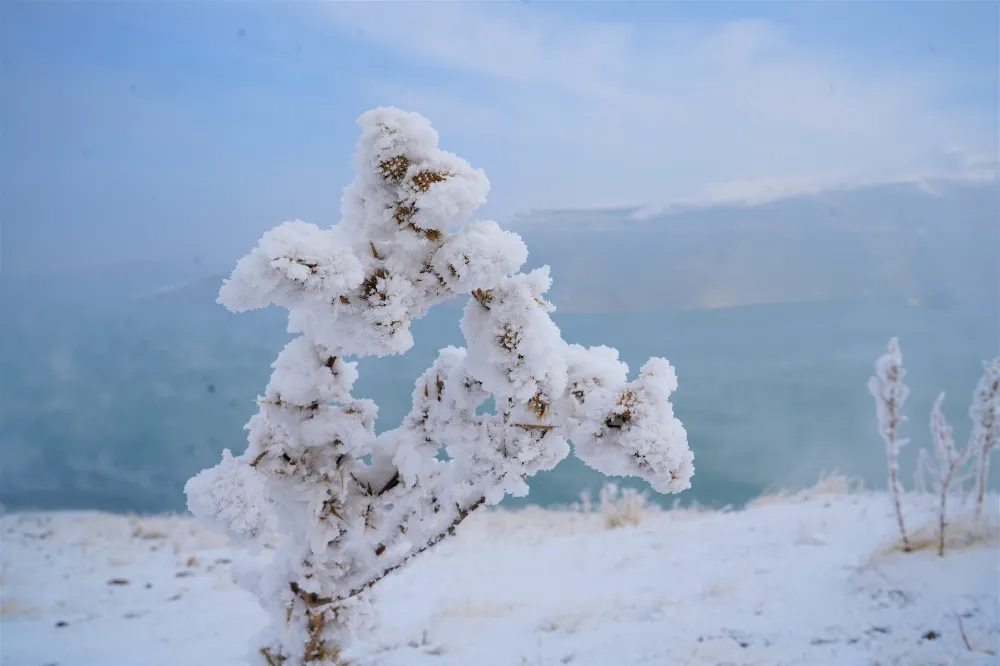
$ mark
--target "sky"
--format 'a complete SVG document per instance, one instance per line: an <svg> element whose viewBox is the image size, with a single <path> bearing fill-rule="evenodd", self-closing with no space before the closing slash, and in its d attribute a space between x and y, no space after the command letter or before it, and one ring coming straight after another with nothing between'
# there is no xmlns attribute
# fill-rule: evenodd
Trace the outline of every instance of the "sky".
<svg viewBox="0 0 1000 666"><path fill-rule="evenodd" d="M989 2L613 2L338 2L20 1L0 2L0 69L4 91L0 158L1 270L7 274L145 260L191 261L218 270L248 251L265 229L296 217L326 226L338 222L340 191L352 180L351 161L359 114L382 104L425 114L441 135L441 145L485 170L492 183L490 200L475 216L503 221L533 209L655 206L692 198L741 197L933 175L996 174L998 130L998 4Z"/></svg>

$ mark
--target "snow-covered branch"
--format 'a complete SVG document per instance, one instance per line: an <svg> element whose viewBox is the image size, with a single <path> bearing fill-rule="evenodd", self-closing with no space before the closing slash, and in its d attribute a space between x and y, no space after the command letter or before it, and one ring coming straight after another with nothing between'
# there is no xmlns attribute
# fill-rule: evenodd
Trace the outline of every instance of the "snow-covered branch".
<svg viewBox="0 0 1000 666"><path fill-rule="evenodd" d="M192 478L186 488L190 510L203 520L251 548L272 530L285 536L271 566L247 584L272 617L255 653L258 664L346 664L358 636L375 620L366 591L390 573L447 537L470 513L507 495L527 494L526 477L553 467L569 453L569 439L582 461L605 474L641 476L660 492L678 492L689 487L694 465L684 429L668 401L678 382L667 360L651 358L632 382L616 351L606 347L586 348L566 343L549 314L554 308L543 298L551 283L547 268L520 273L528 251L519 237L490 222L470 222L452 233L451 228L484 202L489 185L483 172L437 147L438 135L422 116L384 107L360 116L361 135L355 157L356 180L343 193L341 223L326 230L302 221L287 222L266 233L221 288L219 302L235 312L274 304L289 310L289 331L300 334L280 353L249 429L249 447L240 457L225 452L221 464ZM414 344L409 325L437 303L457 295L471 295L461 322L466 348L447 347L415 384L412 409L397 428L375 435L376 404L351 397L358 364L345 358L404 353ZM495 413L478 413L490 397L496 406ZM436 458L443 447L449 460Z"/></svg>

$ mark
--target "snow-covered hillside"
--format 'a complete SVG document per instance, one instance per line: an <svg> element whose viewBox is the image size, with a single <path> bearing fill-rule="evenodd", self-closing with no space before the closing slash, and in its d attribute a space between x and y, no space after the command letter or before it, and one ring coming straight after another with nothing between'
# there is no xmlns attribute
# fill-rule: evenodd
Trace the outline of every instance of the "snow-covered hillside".
<svg viewBox="0 0 1000 666"><path fill-rule="evenodd" d="M761 500L739 513L646 510L639 525L610 530L605 514L539 510L481 512L462 525L457 536L382 583L376 600L384 621L363 664L461 666L680 664L842 665L995 664L1000 634L1000 561L997 538L997 497L990 497L987 533L970 544L961 525L952 528L957 540L942 559L929 547L907 555L894 549L891 501L882 493L844 493L835 485L796 496ZM247 640L265 621L253 598L230 582L239 556L188 517L130 518L105 514L67 512L44 514L13 514L2 517L2 665L7 666L234 666L247 663ZM912 526L934 521L934 498L910 495L904 506Z"/></svg>

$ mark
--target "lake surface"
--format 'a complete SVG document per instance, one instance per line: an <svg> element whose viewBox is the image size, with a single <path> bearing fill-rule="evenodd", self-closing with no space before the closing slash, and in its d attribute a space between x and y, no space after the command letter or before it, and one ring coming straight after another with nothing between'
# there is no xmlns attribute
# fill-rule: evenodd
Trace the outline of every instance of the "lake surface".
<svg viewBox="0 0 1000 666"><path fill-rule="evenodd" d="M672 401L688 432L697 467L692 488L679 499L711 505L740 504L769 489L809 486L827 471L861 477L868 485L885 486L885 449L877 435L873 400L865 388L875 359L892 335L900 337L911 391L904 434L914 441L904 452L904 480L909 481L917 447L929 446L928 413L939 390L949 393L944 406L961 443L970 430L966 410L983 361L999 353L1000 325L994 310L970 308L924 309L897 303L854 302L756 306L721 310L603 315L553 315L567 341L588 345L605 344L618 348L634 374L650 355L668 357L678 370L679 389ZM219 306L160 300L98 303L24 298L8 291L4 299L0 352L0 502L8 509L95 509L144 512L184 510L183 484L191 475L217 462L224 447L240 453L246 446L243 426L256 409L254 399L266 385L272 361L288 337L279 310L234 315ZM462 345L457 308L437 309L413 326L417 344L406 356L362 359L354 396L374 398L380 406L379 431L393 427L408 410L413 383L445 344ZM531 495L505 503L566 504L577 500L582 489L597 490L605 479L571 456L554 470L531 479ZM623 484L645 487L634 478ZM655 498L670 504L674 496Z"/></svg>

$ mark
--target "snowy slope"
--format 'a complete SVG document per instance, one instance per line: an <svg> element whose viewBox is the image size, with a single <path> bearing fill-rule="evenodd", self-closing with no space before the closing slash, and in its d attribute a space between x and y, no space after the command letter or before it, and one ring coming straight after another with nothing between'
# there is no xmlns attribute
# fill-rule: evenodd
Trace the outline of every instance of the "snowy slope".
<svg viewBox="0 0 1000 666"><path fill-rule="evenodd" d="M906 555L892 550L894 522L885 494L814 493L759 502L742 512L647 511L640 526L608 529L605 516L564 511L483 512L465 523L455 538L382 584L378 598L384 624L370 642L372 653L363 663L461 665L767 664L850 665L995 664L1000 632L1000 562L996 531L996 497L990 497L989 535L970 545L960 537L943 559L930 548ZM230 582L237 555L187 517L131 519L102 513L9 514L1 519L3 568L0 649L3 666L227 666L246 663L247 641L265 619L252 598ZM909 496L905 507L912 527L933 518L933 497Z"/></svg>

